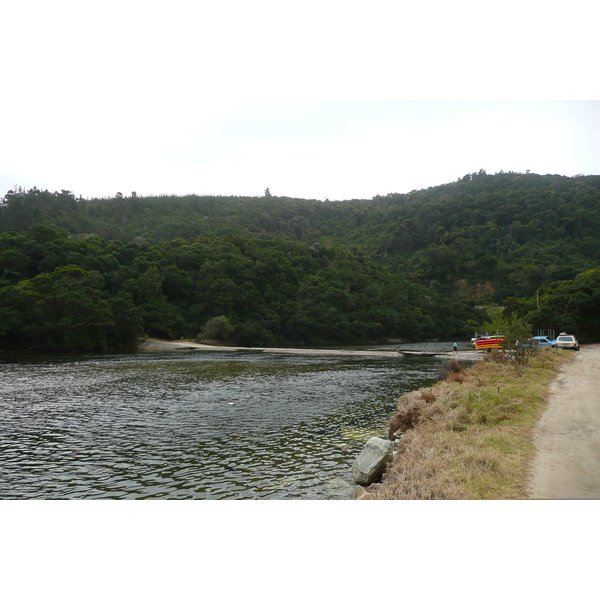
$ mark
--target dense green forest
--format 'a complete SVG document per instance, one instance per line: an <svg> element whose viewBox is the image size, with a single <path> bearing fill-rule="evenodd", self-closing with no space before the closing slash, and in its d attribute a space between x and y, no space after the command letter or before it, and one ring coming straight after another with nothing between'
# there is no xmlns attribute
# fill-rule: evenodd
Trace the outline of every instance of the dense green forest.
<svg viewBox="0 0 600 600"><path fill-rule="evenodd" d="M84 200L69 192L14 188L0 202L0 347L43 350L96 349L133 345L138 336L195 337L213 320L222 317L217 335L239 345L351 343L395 339L415 340L469 337L486 315L475 306L501 303L511 313L527 317L534 327L576 332L583 340L600 340L600 176L563 176L479 171L442 186L361 200L335 202L275 197L268 192L262 197L167 196L155 197L116 194L114 198Z"/></svg>
<svg viewBox="0 0 600 600"><path fill-rule="evenodd" d="M0 234L0 259L4 272L0 294L1 334L3 347L22 347L43 350L91 349L132 345L142 333L171 338L196 337L211 319L223 316L231 326L230 340L242 345L296 344L380 340L392 338L421 339L439 336L450 337L464 333L465 321L476 319L476 310L405 280L366 257L358 257L341 250L284 239L261 239L256 237L232 235L177 239L156 244L123 242L91 236L83 240L72 239L45 226L35 226L26 234L11 232Z"/></svg>

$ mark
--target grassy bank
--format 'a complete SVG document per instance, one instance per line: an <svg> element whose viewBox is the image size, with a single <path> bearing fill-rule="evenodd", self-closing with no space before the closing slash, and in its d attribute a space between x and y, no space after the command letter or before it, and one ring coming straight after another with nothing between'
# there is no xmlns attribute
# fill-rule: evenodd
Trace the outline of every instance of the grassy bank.
<svg viewBox="0 0 600 600"><path fill-rule="evenodd" d="M534 429L547 405L547 389L562 364L574 357L573 353L547 349L536 353L520 371L498 353L466 370L453 360L444 380L429 389L404 394L398 401L397 413L390 419L390 439L400 438L398 452L384 475L382 483L369 486L367 499L515 499L527 497L529 472L535 449L533 442Z"/></svg>

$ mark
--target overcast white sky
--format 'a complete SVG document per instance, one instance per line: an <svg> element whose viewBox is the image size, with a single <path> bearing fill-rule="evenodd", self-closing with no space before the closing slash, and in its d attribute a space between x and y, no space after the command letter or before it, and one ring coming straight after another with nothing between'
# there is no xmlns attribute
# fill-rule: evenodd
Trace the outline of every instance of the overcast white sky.
<svg viewBox="0 0 600 600"><path fill-rule="evenodd" d="M509 0L501 3L421 1L416 7L400 2L229 0L197 2L22 0L0 8L0 43L0 196L16 185L71 191L86 198L122 194L218 194L262 195L267 186L274 195L322 199L366 198L447 183L469 172L508 170L566 174L600 174L600 95L592 60L598 56L590 2L544 3Z"/></svg>

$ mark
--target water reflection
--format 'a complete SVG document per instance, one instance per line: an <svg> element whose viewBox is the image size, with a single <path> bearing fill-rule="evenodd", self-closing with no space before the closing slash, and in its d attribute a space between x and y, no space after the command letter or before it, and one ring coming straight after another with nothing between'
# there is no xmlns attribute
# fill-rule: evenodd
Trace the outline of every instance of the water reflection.
<svg viewBox="0 0 600 600"><path fill-rule="evenodd" d="M179 499L328 498L327 485L336 476L351 482L351 464L368 436L384 430L398 395L438 378L442 366L436 359L410 360L370 357L232 354L171 352L167 353L3 360L0 364L0 498L166 498Z"/></svg>

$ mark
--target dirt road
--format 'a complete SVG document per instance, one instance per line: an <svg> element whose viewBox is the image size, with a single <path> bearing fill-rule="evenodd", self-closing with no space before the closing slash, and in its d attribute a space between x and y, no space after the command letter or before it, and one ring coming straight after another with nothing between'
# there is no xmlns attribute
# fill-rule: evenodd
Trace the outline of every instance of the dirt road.
<svg viewBox="0 0 600 600"><path fill-rule="evenodd" d="M550 388L549 406L536 428L535 443L538 450L533 467L530 499L600 499L600 345L583 346L573 360L563 366L558 377Z"/></svg>

